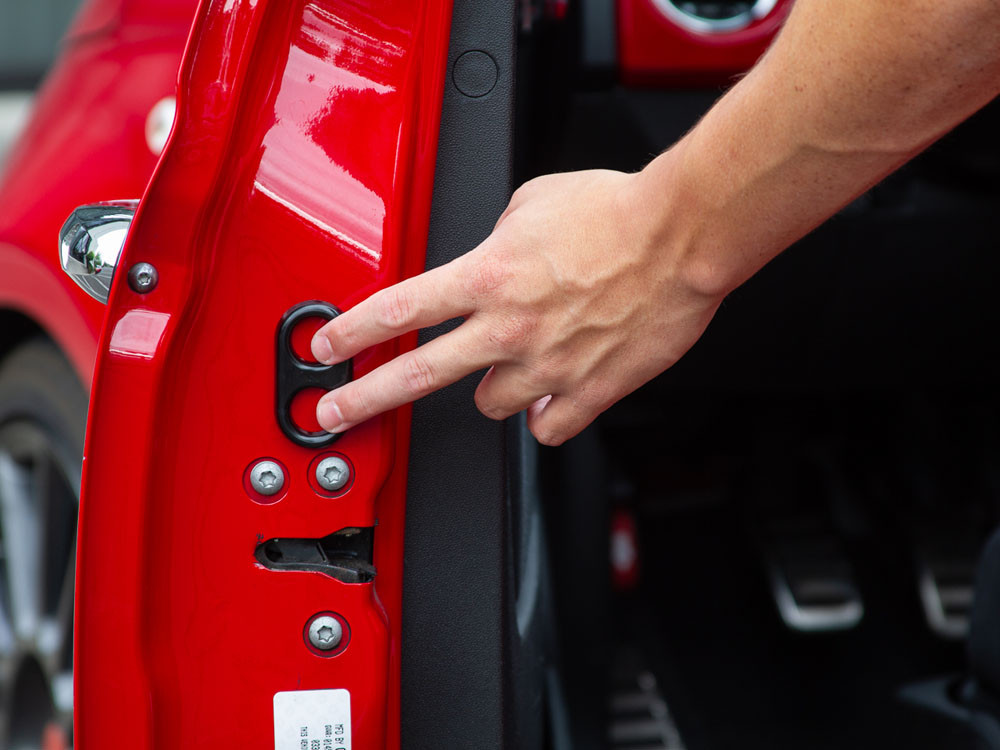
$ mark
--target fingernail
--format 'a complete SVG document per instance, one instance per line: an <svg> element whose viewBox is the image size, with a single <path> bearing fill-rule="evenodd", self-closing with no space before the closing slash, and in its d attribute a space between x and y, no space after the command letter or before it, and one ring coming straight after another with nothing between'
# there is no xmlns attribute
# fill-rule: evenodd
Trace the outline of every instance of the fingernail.
<svg viewBox="0 0 1000 750"><path fill-rule="evenodd" d="M327 431L331 433L338 433L345 429L341 412L336 402L333 401L319 402L317 409L317 419L322 427Z"/></svg>
<svg viewBox="0 0 1000 750"><path fill-rule="evenodd" d="M323 363L327 363L333 356L333 352L328 338L324 335L320 334L316 334L311 341L311 351L316 360Z"/></svg>

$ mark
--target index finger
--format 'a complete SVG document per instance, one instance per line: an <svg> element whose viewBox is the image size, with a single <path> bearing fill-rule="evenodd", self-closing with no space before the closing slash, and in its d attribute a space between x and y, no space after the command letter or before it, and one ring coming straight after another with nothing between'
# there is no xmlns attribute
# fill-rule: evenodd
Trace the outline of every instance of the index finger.
<svg viewBox="0 0 1000 750"><path fill-rule="evenodd" d="M378 367L371 372L324 395L317 406L317 418L323 428L331 432L341 432L378 414L418 399L491 364L491 355L481 342L486 333L473 321L467 321L454 330L438 337Z"/></svg>
<svg viewBox="0 0 1000 750"><path fill-rule="evenodd" d="M336 364L352 357L364 349L418 328L428 327L473 312L476 303L465 282L463 256L449 263L381 290L323 326L314 336L311 343L312 355L323 364Z"/></svg>

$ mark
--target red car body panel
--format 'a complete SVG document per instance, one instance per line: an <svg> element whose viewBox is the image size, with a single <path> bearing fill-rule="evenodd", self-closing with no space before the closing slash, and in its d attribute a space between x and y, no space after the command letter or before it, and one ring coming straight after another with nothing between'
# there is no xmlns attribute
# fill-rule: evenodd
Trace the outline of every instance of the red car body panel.
<svg viewBox="0 0 1000 750"><path fill-rule="evenodd" d="M75 206L104 200L140 197L158 160L145 141L146 116L155 103L175 92L177 70L195 4L190 0L154 3L145 9L146 18L125 18L143 3L117 1L88 4L75 23L63 53L38 94L30 123L9 157L0 186L0 246L7 274L0 286L0 306L21 313L42 327L67 353L85 384L90 384L105 307L88 296L60 270L56 246L58 229ZM187 23L178 20L186 13Z"/></svg>
<svg viewBox="0 0 1000 750"><path fill-rule="evenodd" d="M275 331L284 312L303 300L324 299L346 309L376 290L422 270L450 21L450 3L373 0L353 3L213 0L202 5L182 66L176 127L133 223L109 302L92 399L79 538L76 658L76 748L272 748L272 698L279 691L342 688L350 690L354 748L399 747L398 688L403 519L409 412L403 409L354 428L332 447L356 469L351 489L335 500L319 496L307 480L310 462L326 451L297 446L282 433L275 418ZM260 541L277 537L318 538L347 527L375 527L375 582L350 585L318 572L267 570L253 556ZM333 610L350 624L350 640L340 654L326 659L306 647L302 630L312 614ZM285 489L271 505L255 502L244 489L244 472L259 457L277 458L287 470ZM125 282L125 268L143 260L159 270L159 286L148 295L136 295ZM355 372L362 375L416 342L413 336L369 350L354 361Z"/></svg>

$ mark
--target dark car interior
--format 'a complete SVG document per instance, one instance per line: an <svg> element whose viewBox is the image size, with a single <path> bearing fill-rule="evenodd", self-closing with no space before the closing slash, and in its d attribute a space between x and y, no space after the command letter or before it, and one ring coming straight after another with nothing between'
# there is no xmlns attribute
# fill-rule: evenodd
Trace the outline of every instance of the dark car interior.
<svg viewBox="0 0 1000 750"><path fill-rule="evenodd" d="M606 412L585 434L540 456L565 688L554 711L575 717L574 747L655 748L1000 748L1000 539L982 554L997 521L1000 492L1000 315L994 290L1000 271L1000 153L996 145L1000 111L994 103L793 247L727 299L703 338L680 363ZM681 80L627 87L615 73L613 27L601 26L602 3L571 5L569 23L523 22L519 41L515 184L546 172L596 168L635 171L680 138L736 78L696 87ZM624 542L635 556L627 583L608 568L609 522L627 518ZM723 15L732 3L690 2L691 11Z"/></svg>

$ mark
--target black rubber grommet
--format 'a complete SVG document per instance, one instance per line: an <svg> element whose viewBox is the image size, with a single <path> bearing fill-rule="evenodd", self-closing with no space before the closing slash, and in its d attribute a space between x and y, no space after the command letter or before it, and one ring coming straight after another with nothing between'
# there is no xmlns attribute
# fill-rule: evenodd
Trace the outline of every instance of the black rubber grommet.
<svg viewBox="0 0 1000 750"><path fill-rule="evenodd" d="M473 50L462 53L455 61L453 68L453 81L456 88L464 95L471 98L480 98L491 92L499 80L499 69L494 59L486 52L479 50Z"/></svg>

